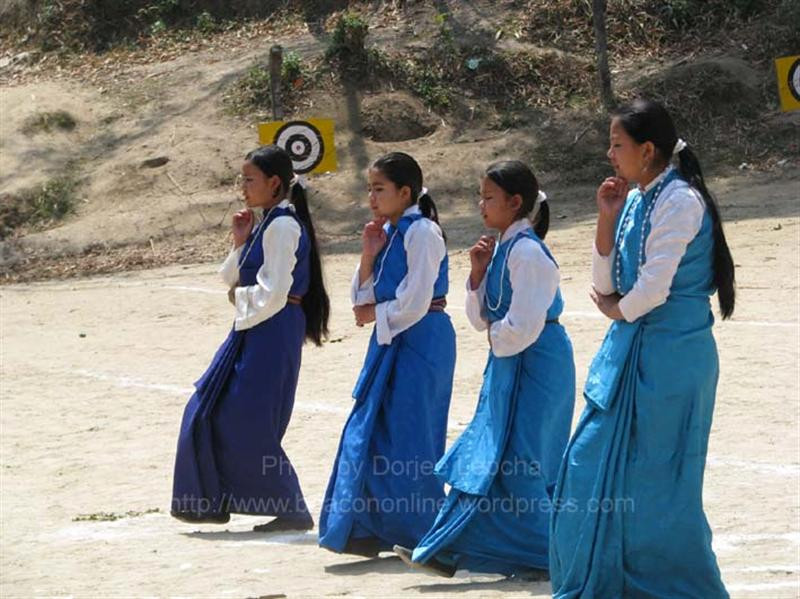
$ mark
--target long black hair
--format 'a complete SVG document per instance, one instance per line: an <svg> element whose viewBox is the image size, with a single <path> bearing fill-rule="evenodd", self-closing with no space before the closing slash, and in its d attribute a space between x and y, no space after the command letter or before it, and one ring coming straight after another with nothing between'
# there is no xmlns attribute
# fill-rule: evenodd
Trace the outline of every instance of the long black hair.
<svg viewBox="0 0 800 599"><path fill-rule="evenodd" d="M721 216L717 202L706 186L698 159L691 147L687 146L678 152L679 171L682 177L701 194L712 219L714 246L714 282L718 292L718 299L723 320L729 318L733 314L735 303L735 269L733 259L724 234ZM663 167L671 160L678 137L672 118L666 108L657 102L640 98L627 105L621 107L613 113L625 131L639 144L649 141L655 146L657 157Z"/></svg>
<svg viewBox="0 0 800 599"><path fill-rule="evenodd" d="M515 160L497 161L486 168L484 176L503 189L509 196L520 195L522 199L522 204L517 214L516 219L528 217L534 209L539 196L539 187L537 179L531 169L521 161ZM544 240L549 229L549 207L547 201L541 201L533 223L533 230L539 238Z"/></svg>
<svg viewBox="0 0 800 599"><path fill-rule="evenodd" d="M418 204L421 212L425 217L435 222L441 228L438 215L438 211L433 200L427 191L420 196L423 186L423 175L420 166L412 156L402 152L391 152L374 161L371 168L379 171L399 189L403 187L409 187L412 204ZM443 238L445 232L442 230Z"/></svg>
<svg viewBox="0 0 800 599"><path fill-rule="evenodd" d="M297 217L303 223L310 242L310 254L309 258L310 272L309 288L302 298L302 307L306 317L306 337L319 346L328 335L328 323L330 312L330 301L324 285L319 249L305 191L300 184L291 185L294 174L291 158L282 148L276 145L268 145L257 148L246 155L245 160L250 162L260 169L266 176L278 176L281 181L281 193L284 197L291 188L290 201L294 206Z"/></svg>

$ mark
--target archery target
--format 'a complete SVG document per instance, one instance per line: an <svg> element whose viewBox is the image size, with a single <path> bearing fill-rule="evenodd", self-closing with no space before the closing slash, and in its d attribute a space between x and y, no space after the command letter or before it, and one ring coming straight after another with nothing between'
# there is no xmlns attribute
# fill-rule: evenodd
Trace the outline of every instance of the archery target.
<svg viewBox="0 0 800 599"><path fill-rule="evenodd" d="M781 105L781 109L785 111L800 110L800 55L780 57L775 61L778 84L778 93Z"/></svg>
<svg viewBox="0 0 800 599"><path fill-rule="evenodd" d="M798 58L790 68L787 79L788 87L790 92L798 102L800 99L800 58Z"/></svg>
<svg viewBox="0 0 800 599"><path fill-rule="evenodd" d="M310 123L303 121L293 121L287 123L277 131L274 141L275 144L285 149L292 159L295 172L299 174L306 174L315 169L321 162L325 152L325 146L323 138L318 129Z"/></svg>
<svg viewBox="0 0 800 599"><path fill-rule="evenodd" d="M338 169L334 131L335 123L333 119L317 118L304 118L303 120L281 121L275 121L259 123L258 128L259 143L263 145L275 144L285 149L293 161L293 167L296 173L311 175L334 172Z"/></svg>

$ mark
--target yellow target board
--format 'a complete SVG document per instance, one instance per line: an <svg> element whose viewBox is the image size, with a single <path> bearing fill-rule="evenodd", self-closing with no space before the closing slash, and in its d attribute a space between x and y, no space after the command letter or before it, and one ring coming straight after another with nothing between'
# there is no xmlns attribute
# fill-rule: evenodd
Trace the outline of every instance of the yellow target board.
<svg viewBox="0 0 800 599"><path fill-rule="evenodd" d="M318 174L337 170L337 160L334 139L334 121L330 119L309 119L303 120L266 122L258 124L259 141L262 145L275 144L286 150L293 162L294 169L297 174Z"/></svg>
<svg viewBox="0 0 800 599"><path fill-rule="evenodd" d="M789 111L800 109L800 55L794 55L775 59L780 101L782 110Z"/></svg>

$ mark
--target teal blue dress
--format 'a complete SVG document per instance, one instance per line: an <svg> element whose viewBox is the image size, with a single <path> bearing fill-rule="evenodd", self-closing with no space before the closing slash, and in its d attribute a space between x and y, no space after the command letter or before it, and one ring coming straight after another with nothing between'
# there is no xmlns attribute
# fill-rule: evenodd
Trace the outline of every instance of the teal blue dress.
<svg viewBox="0 0 800 599"><path fill-rule="evenodd" d="M706 209L699 232L688 245L675 274L667 301L633 322L614 321L590 367L584 392L587 404L566 451L554 497L555 508L552 519L550 561L553 596L560 599L655 598L683 598L712 599L728 597L711 545L711 533L702 505L703 477L719 370L717 350L711 329L714 321L709 300L714 291L712 221ZM631 291L637 279L641 240L650 234L647 206L656 200L656 187L643 194L637 190L629 194L617 227L616 248L621 260L616 285L621 295ZM669 173L663 184L686 185L674 170Z"/></svg>
<svg viewBox="0 0 800 599"><path fill-rule="evenodd" d="M547 569L551 499L564 449L568 440L574 405L575 375L572 346L564 328L557 320L563 309L562 293L558 289L546 315L546 323L539 337L519 354L498 358L490 350L478 404L473 420L438 464L435 472L452 488L434 524L414 550L412 560L423 563L433 558L469 571L512 575L532 569ZM506 258L515 243L525 236L538 243L550 260L555 261L544 243L528 228L498 246L487 271L485 304L489 323L502 320L508 311L513 293Z"/></svg>

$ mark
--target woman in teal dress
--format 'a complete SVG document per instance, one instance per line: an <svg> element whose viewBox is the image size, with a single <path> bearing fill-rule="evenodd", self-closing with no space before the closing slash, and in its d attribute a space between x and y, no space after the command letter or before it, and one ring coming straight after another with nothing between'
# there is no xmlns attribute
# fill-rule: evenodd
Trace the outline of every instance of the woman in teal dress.
<svg viewBox="0 0 800 599"><path fill-rule="evenodd" d="M685 598L712 599L728 597L711 545L711 532L702 505L703 477L719 370L717 350L712 333L711 295L717 291L722 318L728 318L734 310L734 266L723 232L718 206L707 189L695 154L677 135L670 114L656 102L640 99L618 111L611 121L609 158L617 173L598 188L597 199L599 211L593 260L593 298L601 312L614 321L591 365L584 390L587 405L567 448L555 493L551 532L550 565L554 598ZM628 194L629 181L637 186ZM677 155L677 168L669 163Z"/></svg>
<svg viewBox="0 0 800 599"><path fill-rule="evenodd" d="M570 430L575 396L575 371L571 341L558 319L564 306L559 286L560 275L556 262L543 240L549 225L549 210L532 171L520 161L504 161L490 165L481 181L481 212L485 226L500 231L499 241L484 235L470 251L472 267L467 287L467 315L476 330L487 330L490 348L477 410L471 423L437 465L436 472L451 488L434 524L414 549L396 546L394 551L411 567L450 577L457 569L508 575L524 574L547 577L551 497Z"/></svg>

